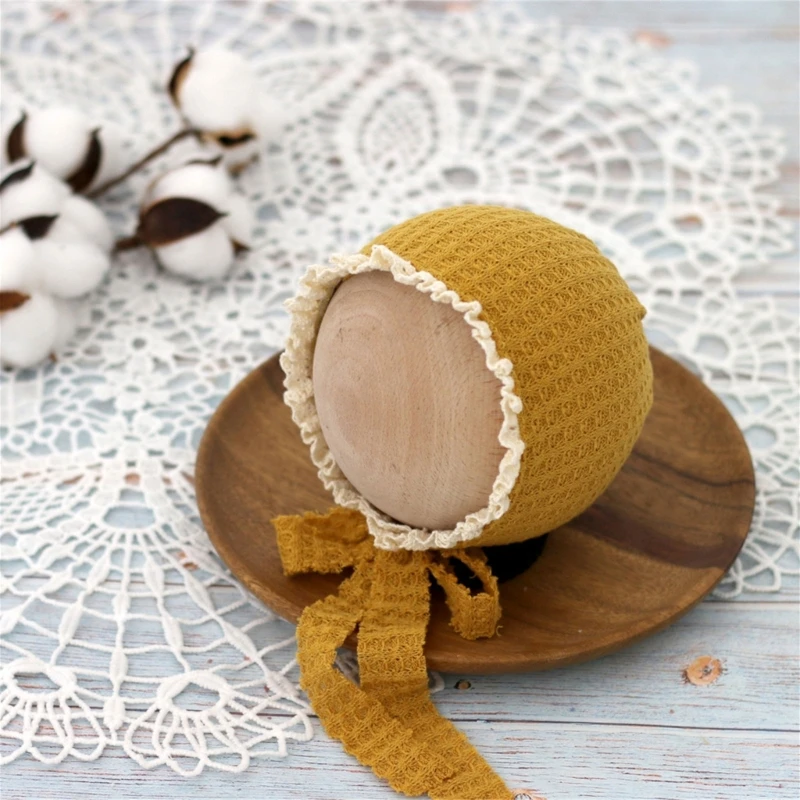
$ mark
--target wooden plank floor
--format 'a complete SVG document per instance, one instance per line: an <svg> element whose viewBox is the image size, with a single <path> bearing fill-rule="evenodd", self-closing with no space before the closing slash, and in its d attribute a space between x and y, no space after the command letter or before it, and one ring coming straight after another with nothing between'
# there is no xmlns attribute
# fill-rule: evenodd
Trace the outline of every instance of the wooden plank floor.
<svg viewBox="0 0 800 800"><path fill-rule="evenodd" d="M790 583L780 594L750 596L730 602L707 601L672 628L625 651L589 664L550 673L504 676L445 675L445 689L435 696L442 712L459 725L512 786L530 790L530 796L555 800L771 800L796 799L800 794L798 762L798 640L797 583ZM667 57L691 59L698 65L703 86L728 85L736 99L759 104L768 123L781 126L787 133L787 155L776 190L784 203L784 216L799 219L798 91L800 6L794 1L672 2L541 2L523 4L532 18L559 16L565 24L621 28L632 36L649 41ZM165 767L146 772L116 748L92 764L69 760L53 768L25 758L5 768L0 786L3 800L86 798L189 798L196 800L257 797L270 800L378 800L395 796L320 731L313 742L294 746L285 760L256 760L247 772L233 775L208 771L193 779L181 778ZM784 309L798 313L798 255L793 254L741 277L737 287L744 296L775 295ZM723 673L709 685L697 686L684 673L702 655L718 659ZM442 11L469 3L438 3Z"/></svg>

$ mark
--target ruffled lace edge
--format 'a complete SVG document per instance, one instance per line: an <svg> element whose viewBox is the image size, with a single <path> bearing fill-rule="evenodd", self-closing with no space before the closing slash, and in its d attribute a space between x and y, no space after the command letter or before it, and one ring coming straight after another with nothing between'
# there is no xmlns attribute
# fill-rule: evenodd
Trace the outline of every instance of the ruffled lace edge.
<svg viewBox="0 0 800 800"><path fill-rule="evenodd" d="M482 307L478 301L463 301L459 295L429 273L419 270L384 246L375 244L369 257L362 254L332 256L328 265L311 265L301 280L297 295L285 304L291 315L290 332L281 361L285 376L285 400L318 469L319 477L339 505L360 511L365 517L376 546L383 549L446 549L479 537L486 525L502 516L509 508L509 497L519 475L521 457L525 447L519 433L518 416L522 409L522 401L514 391L513 364L509 359L500 357L489 325L480 318ZM411 286L429 295L433 301L447 304L462 315L485 354L487 367L501 382L501 406L503 418L498 438L505 450L487 505L479 511L470 514L451 530L431 530L412 527L395 521L371 505L349 482L336 463L323 436L313 394L312 371L314 345L319 324L335 288L345 277L374 270L388 271L398 283Z"/></svg>

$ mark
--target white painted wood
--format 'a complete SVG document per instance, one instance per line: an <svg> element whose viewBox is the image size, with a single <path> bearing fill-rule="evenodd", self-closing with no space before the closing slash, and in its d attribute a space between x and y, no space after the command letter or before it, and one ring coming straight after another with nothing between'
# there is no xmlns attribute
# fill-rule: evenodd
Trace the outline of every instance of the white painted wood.
<svg viewBox="0 0 800 800"><path fill-rule="evenodd" d="M533 790L533 796L547 800L745 800L796 800L798 795L797 768L797 735L780 732L669 729L650 726L572 725L561 723L491 723L472 721L458 724L512 787ZM49 768L31 760L16 762L3 774L3 800L109 800L167 800L224 800L257 798L265 800L395 800L399 797L376 778L371 771L343 753L339 744L320 733L311 746L302 746L287 760L255 762L247 772L234 775L209 771L194 779L183 779L164 766L147 773L118 751L91 765L73 761Z"/></svg>
<svg viewBox="0 0 800 800"><path fill-rule="evenodd" d="M516 722L535 721L586 723L644 724L694 728L798 730L797 706L800 665L796 656L800 620L794 603L705 603L667 630L618 653L585 664L548 672L484 676L460 674L444 675L445 689L435 696L442 713L450 719ZM707 655L722 661L723 674L712 686L700 688L685 682L683 672L698 657ZM134 620L127 628L129 647L149 645L162 640L159 621ZM257 648L292 635L295 626L282 621L251 631ZM170 610L180 622L187 638L191 636L191 605L185 594L170 598ZM33 650L43 639L24 627L10 635L9 640ZM156 652L136 659L135 673L147 676L164 655ZM57 629L59 617L43 606L31 620L46 628ZM77 669L94 663L80 647L67 653L69 663ZM145 699L151 688L130 682L122 687L126 697ZM220 655L200 653L191 661L201 668L220 666ZM235 602L239 593L231 588L213 590L219 603ZM87 638L99 633L105 622L82 622ZM84 684L101 695L108 692L107 682ZM188 694L183 706L201 709ZM231 665L241 662L241 654L231 653Z"/></svg>

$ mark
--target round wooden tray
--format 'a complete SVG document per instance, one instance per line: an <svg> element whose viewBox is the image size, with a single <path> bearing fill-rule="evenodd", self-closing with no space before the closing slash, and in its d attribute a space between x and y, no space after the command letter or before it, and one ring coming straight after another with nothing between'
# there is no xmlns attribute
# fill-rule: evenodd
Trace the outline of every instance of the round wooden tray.
<svg viewBox="0 0 800 800"><path fill-rule="evenodd" d="M503 614L499 636L475 642L466 641L451 629L443 598L434 592L426 655L430 668L449 672L482 673L544 669L583 661L615 650L667 626L689 610L715 586L739 552L749 529L754 503L754 474L748 449L738 427L719 399L686 369L656 349L651 351L655 375L655 402L633 454L607 492L583 515L548 535L541 557L522 574L500 585ZM276 515L328 510L334 503L321 484L283 399L283 373L275 356L248 375L221 404L208 425L197 456L196 479L199 510L213 544L233 573L251 592L282 616L295 622L306 605L337 590L341 577L318 574L287 578L283 575L271 520Z"/></svg>

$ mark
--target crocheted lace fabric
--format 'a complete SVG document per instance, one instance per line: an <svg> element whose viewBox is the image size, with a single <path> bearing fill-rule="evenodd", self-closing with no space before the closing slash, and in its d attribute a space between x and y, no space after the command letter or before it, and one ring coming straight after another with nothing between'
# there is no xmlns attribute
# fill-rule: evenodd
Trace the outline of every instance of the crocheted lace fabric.
<svg viewBox="0 0 800 800"><path fill-rule="evenodd" d="M415 14L397 5L126 2L5 3L3 7L3 112L59 101L121 125L131 161L174 132L180 123L162 88L187 44L237 46L254 65L266 88L290 115L280 148L263 154L261 168L245 171L239 183L258 212L254 249L221 285L192 285L159 273L143 251L118 258L74 340L57 363L1 377L3 467L2 590L2 758L93 759L113 748L148 766L164 764L181 773L246 769L253 759L280 756L312 735L309 707L298 687L293 627L274 618L242 591L213 553L197 516L191 476L197 442L211 413L234 384L284 343L290 323L281 304L293 294L308 263L322 263L332 252L354 252L389 226L436 207L475 202L524 207L587 234L616 265L649 311L644 323L651 342L681 360L723 398L749 439L757 469L758 497L753 529L740 557L717 591L727 597L796 589L798 571L797 324L770 300L737 296L737 278L788 252L790 229L769 189L783 152L780 133L763 125L756 108L734 102L727 90L701 88L692 65L666 60L615 32L591 33L533 19L503 4L477 13ZM155 172L193 153L187 144L103 200L118 235L133 231L137 199Z"/></svg>

